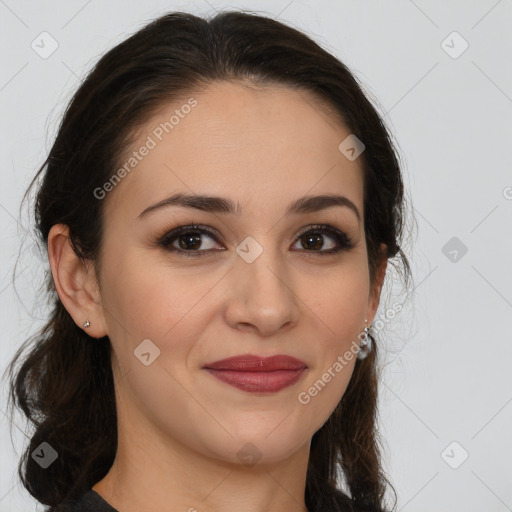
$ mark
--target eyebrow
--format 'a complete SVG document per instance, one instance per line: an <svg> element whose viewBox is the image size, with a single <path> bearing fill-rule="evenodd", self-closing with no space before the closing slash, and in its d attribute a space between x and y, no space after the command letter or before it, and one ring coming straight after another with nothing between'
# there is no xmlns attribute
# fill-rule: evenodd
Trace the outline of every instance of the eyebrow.
<svg viewBox="0 0 512 512"><path fill-rule="evenodd" d="M169 197L150 206L141 212L137 217L140 219L149 213L162 208L173 206L196 209L204 212L238 215L240 215L242 209L240 204L237 200L236 204L230 199L214 196L178 193ZM285 213L286 216L318 212L335 206L346 207L353 211L359 221L361 221L361 216L359 211L355 204L345 196L339 195L319 195L317 196L306 196L292 202L288 207Z"/></svg>

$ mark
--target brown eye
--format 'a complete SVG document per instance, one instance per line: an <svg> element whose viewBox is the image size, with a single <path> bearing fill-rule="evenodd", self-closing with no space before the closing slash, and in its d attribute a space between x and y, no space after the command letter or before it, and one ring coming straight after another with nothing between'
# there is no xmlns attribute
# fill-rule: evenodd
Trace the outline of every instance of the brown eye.
<svg viewBox="0 0 512 512"><path fill-rule="evenodd" d="M305 251L310 252L317 252L320 254L330 254L339 252L352 247L353 245L351 240L345 233L327 225L319 225L308 228L300 234L298 242L300 242ZM328 248L325 250L325 236L335 241L330 243Z"/></svg>
<svg viewBox="0 0 512 512"><path fill-rule="evenodd" d="M190 225L177 227L159 238L157 244L166 250L180 255L193 257L202 256L214 250L226 250L214 248L215 243L220 245L220 235L216 232L198 225ZM353 247L352 241L344 232L332 227L328 225L316 225L309 227L300 233L296 244L300 242L299 252L304 252L321 255L337 253ZM204 235L215 242L212 246L211 242L209 247L204 245ZM327 243L326 249L326 239L331 241Z"/></svg>
<svg viewBox="0 0 512 512"><path fill-rule="evenodd" d="M158 240L158 245L170 251L192 256L200 256L213 249L209 246L204 247L202 237L207 236L218 244L219 242L216 233L199 226L192 225L190 226L181 226L168 232ZM177 247L175 243L177 241Z"/></svg>

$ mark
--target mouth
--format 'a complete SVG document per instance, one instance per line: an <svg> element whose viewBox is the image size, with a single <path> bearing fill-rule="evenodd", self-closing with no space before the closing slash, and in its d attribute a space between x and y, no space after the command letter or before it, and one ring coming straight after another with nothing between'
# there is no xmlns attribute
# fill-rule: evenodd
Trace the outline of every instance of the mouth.
<svg viewBox="0 0 512 512"><path fill-rule="evenodd" d="M268 393L280 391L298 381L307 369L306 363L290 356L280 355L265 358L251 355L243 355L205 364L202 368L221 381L244 391L256 393Z"/></svg>

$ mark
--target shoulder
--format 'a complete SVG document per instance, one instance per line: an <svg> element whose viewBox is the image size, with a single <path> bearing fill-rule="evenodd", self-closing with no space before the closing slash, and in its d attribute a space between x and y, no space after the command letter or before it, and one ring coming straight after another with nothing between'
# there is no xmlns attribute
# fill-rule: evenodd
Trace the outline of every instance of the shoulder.
<svg viewBox="0 0 512 512"><path fill-rule="evenodd" d="M96 492L92 489L89 489L79 497L75 499L66 501L48 509L44 512L119 512L111 506Z"/></svg>

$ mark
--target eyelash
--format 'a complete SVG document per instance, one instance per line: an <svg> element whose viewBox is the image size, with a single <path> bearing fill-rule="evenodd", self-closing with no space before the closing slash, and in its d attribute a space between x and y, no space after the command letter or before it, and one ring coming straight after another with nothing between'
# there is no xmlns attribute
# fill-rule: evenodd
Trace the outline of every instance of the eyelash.
<svg viewBox="0 0 512 512"><path fill-rule="evenodd" d="M186 234L204 234L209 236L219 244L221 244L219 235L215 232L193 223L192 225L182 226L173 229L157 239L157 245L170 252L174 252L181 256L199 257L204 255L212 250L189 251L171 246L171 243L181 235ZM300 232L297 239L309 234L327 234L333 238L338 245L337 248L321 251L303 249L298 251L311 253L312 256L319 255L331 255L353 248L353 241L344 232L325 224L318 224L308 227Z"/></svg>

